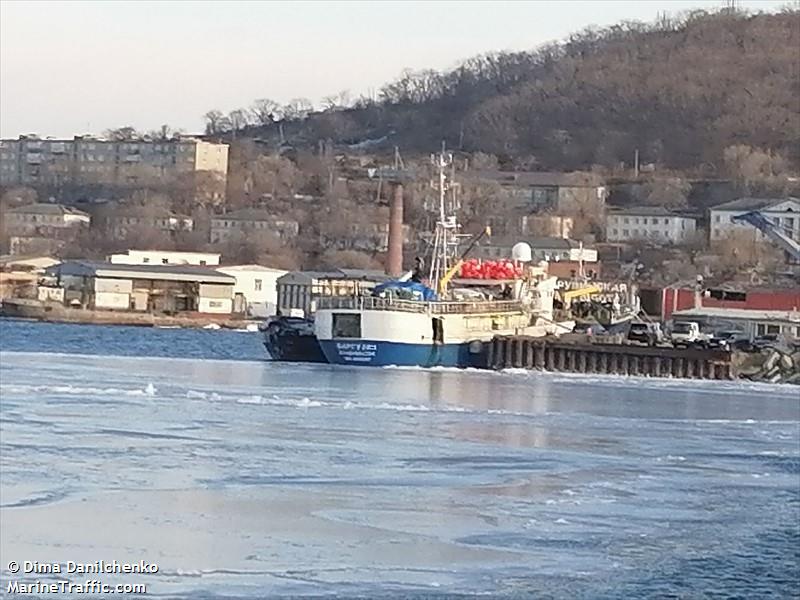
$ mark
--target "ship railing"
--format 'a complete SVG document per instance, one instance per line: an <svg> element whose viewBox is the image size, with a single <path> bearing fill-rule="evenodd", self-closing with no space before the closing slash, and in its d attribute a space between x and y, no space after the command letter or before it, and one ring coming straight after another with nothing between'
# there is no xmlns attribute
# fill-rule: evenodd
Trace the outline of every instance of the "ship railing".
<svg viewBox="0 0 800 600"><path fill-rule="evenodd" d="M509 312L521 310L522 304L518 301L436 301L430 302L366 296L330 296L317 298L317 310L323 309L362 310L380 310L435 314L452 314L456 313L465 314L490 313Z"/></svg>

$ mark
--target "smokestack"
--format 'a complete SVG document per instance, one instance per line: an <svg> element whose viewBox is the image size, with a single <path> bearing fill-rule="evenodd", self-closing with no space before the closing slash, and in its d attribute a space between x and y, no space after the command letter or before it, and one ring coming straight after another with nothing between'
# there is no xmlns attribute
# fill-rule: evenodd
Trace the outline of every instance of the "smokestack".
<svg viewBox="0 0 800 600"><path fill-rule="evenodd" d="M399 277L403 271L403 208L404 204L403 195L403 186L399 183L394 183L392 197L390 201L389 233L388 238L388 250L386 264L386 271L389 276L394 277Z"/></svg>

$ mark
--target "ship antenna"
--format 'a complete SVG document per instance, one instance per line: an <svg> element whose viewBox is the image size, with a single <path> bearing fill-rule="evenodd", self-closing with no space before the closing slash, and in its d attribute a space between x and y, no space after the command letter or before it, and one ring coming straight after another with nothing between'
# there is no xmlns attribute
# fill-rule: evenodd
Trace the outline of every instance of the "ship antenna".
<svg viewBox="0 0 800 600"><path fill-rule="evenodd" d="M450 229L455 227L455 217L447 214L446 197L449 186L446 169L452 162L452 154L447 153L443 142L441 151L438 155L432 155L431 160L438 170L439 215L434 238L434 249L430 272L430 282L438 288L440 282L447 272L449 265L449 247L451 246Z"/></svg>

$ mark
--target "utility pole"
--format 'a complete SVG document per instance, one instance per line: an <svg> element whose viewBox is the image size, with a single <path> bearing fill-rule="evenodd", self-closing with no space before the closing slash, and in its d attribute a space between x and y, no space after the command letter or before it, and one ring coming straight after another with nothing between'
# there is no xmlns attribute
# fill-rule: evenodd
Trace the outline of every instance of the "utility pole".
<svg viewBox="0 0 800 600"><path fill-rule="evenodd" d="M635 179L638 179L639 175L639 150L637 149L635 150L634 163L634 173Z"/></svg>

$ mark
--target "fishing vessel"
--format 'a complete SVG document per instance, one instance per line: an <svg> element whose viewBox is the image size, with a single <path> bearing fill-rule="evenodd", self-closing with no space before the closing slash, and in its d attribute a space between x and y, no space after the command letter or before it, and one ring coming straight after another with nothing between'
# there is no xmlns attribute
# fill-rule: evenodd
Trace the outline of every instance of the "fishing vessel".
<svg viewBox="0 0 800 600"><path fill-rule="evenodd" d="M263 336L263 343L271 360L293 362L312 362L323 363L327 361L322 351L314 332L314 321L307 318L275 315L259 325L259 330Z"/></svg>
<svg viewBox="0 0 800 600"><path fill-rule="evenodd" d="M378 286L368 295L319 298L315 319L315 333L324 356L329 363L371 366L437 366L460 367L479 366L484 354L482 346L496 335L528 335L539 336L570 331L574 323L554 323L553 304L557 278L548 276L545 267L532 265L530 246L518 244L513 255L516 260L514 277L506 280L467 280L454 278L461 270L466 253L459 253L459 228L453 209L454 203L448 203L446 194L449 184L446 170L453 158L443 151L432 159L438 170L439 209L433 240L433 252L426 284L418 271L402 279Z"/></svg>

